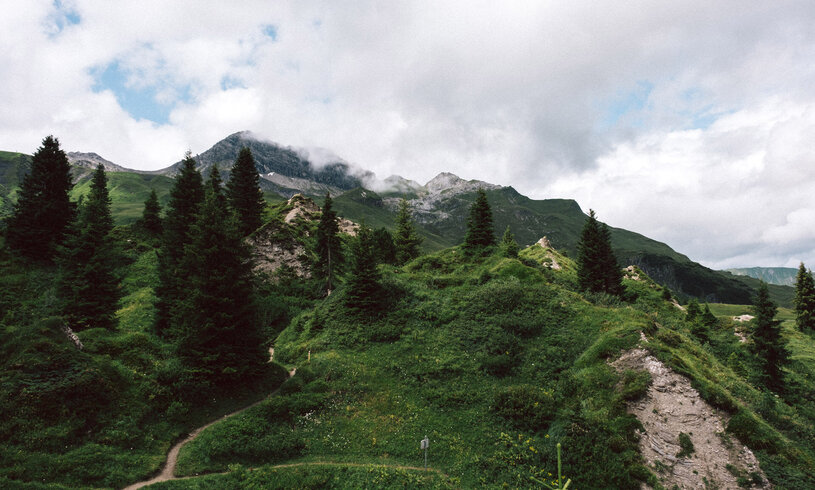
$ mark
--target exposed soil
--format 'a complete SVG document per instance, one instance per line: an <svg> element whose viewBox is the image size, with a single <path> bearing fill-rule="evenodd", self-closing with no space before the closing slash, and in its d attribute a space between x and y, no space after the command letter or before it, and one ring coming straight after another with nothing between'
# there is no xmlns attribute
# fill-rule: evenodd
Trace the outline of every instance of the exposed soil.
<svg viewBox="0 0 815 490"><path fill-rule="evenodd" d="M648 465L666 488L694 489L701 488L738 489L737 477L728 468L728 464L735 472L746 476L756 471L761 475L763 485L755 488L771 488L752 451L733 437L724 433L728 415L708 405L691 385L688 379L674 372L645 350L638 348L627 352L611 364L618 370L646 370L651 374L652 382L645 396L639 400L629 403L628 409L645 427L639 442L640 451ZM686 434L692 443L693 451L690 455L677 456L682 449L680 445L680 433ZM641 488L650 488L644 484Z"/></svg>

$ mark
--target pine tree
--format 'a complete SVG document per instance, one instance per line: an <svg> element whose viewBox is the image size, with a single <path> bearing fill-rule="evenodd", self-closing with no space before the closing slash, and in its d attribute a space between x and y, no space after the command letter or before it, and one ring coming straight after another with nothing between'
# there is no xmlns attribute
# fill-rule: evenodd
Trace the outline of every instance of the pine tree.
<svg viewBox="0 0 815 490"><path fill-rule="evenodd" d="M703 311L701 316L701 320L703 324L710 328L714 327L718 324L718 320L715 316L710 309L708 304L706 303Z"/></svg>
<svg viewBox="0 0 815 490"><path fill-rule="evenodd" d="M162 230L162 220L160 216L161 209L156 192L153 188L149 197L144 203L144 208L142 217L138 223L138 227L146 232L153 237L157 237L161 236Z"/></svg>
<svg viewBox="0 0 815 490"><path fill-rule="evenodd" d="M412 216L410 205L406 199L401 199L399 205L396 221L396 228L393 240L396 251L396 264L401 265L419 256L419 248L423 240L418 234Z"/></svg>
<svg viewBox="0 0 815 490"><path fill-rule="evenodd" d="M688 305L686 311L686 321L691 322L695 322L702 312L699 305L698 301L693 298L689 300Z"/></svg>
<svg viewBox="0 0 815 490"><path fill-rule="evenodd" d="M378 304L381 298L379 293L381 288L379 282L380 275L377 268L376 251L374 247L373 231L362 223L351 246L350 269L347 281L347 290L346 297L348 305L361 309L369 309Z"/></svg>
<svg viewBox="0 0 815 490"><path fill-rule="evenodd" d="M796 291L794 300L797 327L803 332L815 332L815 282L813 279L812 272L807 270L802 262L797 273L796 284Z"/></svg>
<svg viewBox="0 0 815 490"><path fill-rule="evenodd" d="M487 197L486 193L483 188L479 188L474 202L470 208L467 224L468 228L465 237L464 249L469 253L476 253L490 246L495 245L495 235L494 235L492 214Z"/></svg>
<svg viewBox="0 0 815 490"><path fill-rule="evenodd" d="M396 262L397 253L393 237L389 231L385 227L381 227L373 231L374 249L375 247L377 262L380 263L395 264Z"/></svg>
<svg viewBox="0 0 815 490"><path fill-rule="evenodd" d="M267 359L263 351L252 279L253 275L249 248L245 244L236 218L224 205L225 197L221 189L219 174L216 167L211 173L205 188L206 196L190 232L190 239L186 246L181 268L187 272L185 297L178 302L176 347L187 373L186 397L194 397L197 390L224 389L257 375Z"/></svg>
<svg viewBox="0 0 815 490"><path fill-rule="evenodd" d="M317 257L313 270L316 276L326 281L326 288L329 292L333 289L334 277L336 273L343 261L343 257L339 235L339 228L336 214L332 208L333 201L327 192L322 211L322 215L317 227L315 234L315 250Z"/></svg>
<svg viewBox="0 0 815 490"><path fill-rule="evenodd" d="M191 240L191 227L197 218L200 206L204 198L204 189L201 175L196 168L196 163L188 151L172 187L163 226L162 244L159 254L159 284L156 290L156 320L155 327L156 333L162 336L170 336L168 331L177 315L177 303L186 296L186 273L181 266L186 246Z"/></svg>
<svg viewBox="0 0 815 490"><path fill-rule="evenodd" d="M516 242L509 226L507 226L501 242L501 249L504 256L511 258L517 258L519 251L519 246L517 242Z"/></svg>
<svg viewBox="0 0 815 490"><path fill-rule="evenodd" d="M30 173L24 177L12 215L8 218L6 242L10 248L27 257L37 260L50 260L54 257L58 245L62 243L67 228L75 216L75 204L70 201L69 193L73 187L70 167L65 152L60 149L58 140L52 136L47 136L32 157Z"/></svg>
<svg viewBox="0 0 815 490"><path fill-rule="evenodd" d="M60 270L57 288L63 314L66 320L73 329L80 329L90 327L99 327L111 329L115 327L115 314L120 296L119 289L119 282L115 275L116 255L111 232L113 228L113 220L110 209L111 200L109 196L104 168L100 163L92 177L89 195L80 208L77 219L71 226L65 246L61 247L58 259Z"/></svg>
<svg viewBox="0 0 815 490"><path fill-rule="evenodd" d="M610 232L607 226L598 222L594 211L590 210L589 216L583 228L578 246L577 272L580 290L591 292L603 292L614 295L621 295L623 290L622 285L622 274L611 246Z"/></svg>
<svg viewBox="0 0 815 490"><path fill-rule="evenodd" d="M244 147L240 151L236 161L231 171L226 193L229 204L238 217L241 233L245 236L249 235L262 225L262 214L266 203L259 185L260 178L250 149Z"/></svg>
<svg viewBox="0 0 815 490"><path fill-rule="evenodd" d="M788 362L788 353L781 337L781 329L780 322L774 319L778 308L770 299L767 284L762 282L759 288L754 302L755 326L752 337L754 344L753 348L760 366L760 372L759 376L761 383L769 389L777 393L783 391L784 385L782 367Z"/></svg>

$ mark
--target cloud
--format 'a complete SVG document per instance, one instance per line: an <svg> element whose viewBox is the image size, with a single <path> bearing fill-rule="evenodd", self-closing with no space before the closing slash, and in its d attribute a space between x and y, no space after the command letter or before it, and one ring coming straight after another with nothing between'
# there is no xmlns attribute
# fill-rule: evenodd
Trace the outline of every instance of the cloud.
<svg viewBox="0 0 815 490"><path fill-rule="evenodd" d="M515 187L533 197L575 197L611 222L665 241L694 258L716 265L747 259L760 262L815 259L804 243L802 210L815 208L805 188L811 181L815 64L815 6L806 1L772 3L726 1L646 2L463 2L356 3L248 1L235 5L212 1L9 1L0 20L0 63L5 68L0 76L0 140L4 149L32 152L45 134L55 133L69 150L94 151L126 167L159 168L178 160L187 148L200 153L223 137L245 128L285 146L328 148L347 161L385 176L395 173L424 183L442 170Z"/></svg>

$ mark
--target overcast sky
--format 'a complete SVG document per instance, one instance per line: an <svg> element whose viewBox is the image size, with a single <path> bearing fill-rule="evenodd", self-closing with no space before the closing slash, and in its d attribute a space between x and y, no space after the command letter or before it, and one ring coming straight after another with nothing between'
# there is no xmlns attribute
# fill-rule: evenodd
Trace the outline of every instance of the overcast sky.
<svg viewBox="0 0 815 490"><path fill-rule="evenodd" d="M586 211L593 207L602 221L650 236L711 267L815 265L815 2L759 1L510 1L411 2L210 1L4 0L0 26L0 149L33 153L47 133L57 135L66 151L93 151L118 164L139 169L159 169L181 159L187 149L199 154L230 133L246 129L285 146L324 148L384 178L393 173L424 183L441 171L513 187L532 198L575 198Z"/></svg>

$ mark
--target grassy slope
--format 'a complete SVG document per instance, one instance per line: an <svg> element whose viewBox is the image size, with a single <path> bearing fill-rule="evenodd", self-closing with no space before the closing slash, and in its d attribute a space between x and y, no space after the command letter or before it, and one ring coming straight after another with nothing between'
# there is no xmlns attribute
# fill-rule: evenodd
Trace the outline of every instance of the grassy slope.
<svg viewBox="0 0 815 490"><path fill-rule="evenodd" d="M422 455L417 443L425 434L431 439L431 465L451 477L433 484L459 486L531 486L530 476L548 480L555 469L554 443L564 442L564 467L576 488L629 488L652 477L636 454L635 420L625 414L624 400L644 390L633 377L629 387L607 364L607 360L638 343L642 331L650 341L643 345L675 369L688 376L706 400L734 415L728 430L756 450L765 470L776 485L797 488L814 478L813 429L815 403L812 394L815 343L811 339L785 328L791 351L790 392L770 407L766 398L750 384L754 372L749 353L732 333L733 323L721 322L703 348L678 309L661 299L661 288L647 281L626 281L629 294L639 298L628 306L597 296L592 304L574 293L574 267L567 258L556 258L567 267L556 273L533 265L545 258L538 247L524 251L525 263L493 256L474 264L464 260L456 248L418 259L402 270L386 270L390 301L376 317L358 315L343 306L341 289L313 311L302 314L277 339L276 356L301 368L281 399L268 402L227 425L212 428L181 453L181 471L186 474L228 470L231 463L262 468L253 481L271 485L284 476L270 464L296 461L319 461L419 465ZM209 476L212 486L233 480L244 470L235 466L226 476ZM321 470L299 467L302 475L320 481ZM354 487L331 481L332 488ZM271 454L266 449L271 440L276 444Z"/></svg>
<svg viewBox="0 0 815 490"><path fill-rule="evenodd" d="M0 488L39 488L35 481L70 486L120 487L146 477L160 468L171 442L186 431L261 396L286 375L281 367L271 368L264 387L241 391L209 405L191 406L177 402L170 386L178 367L170 346L151 334L157 261L155 252L131 236L135 248L125 251L121 273L123 294L118 313L119 330L90 329L78 333L85 347L79 352L56 327L61 323L52 317L58 313L54 297L55 269L19 263L0 248L0 401L0 439L4 442L0 455Z"/></svg>

